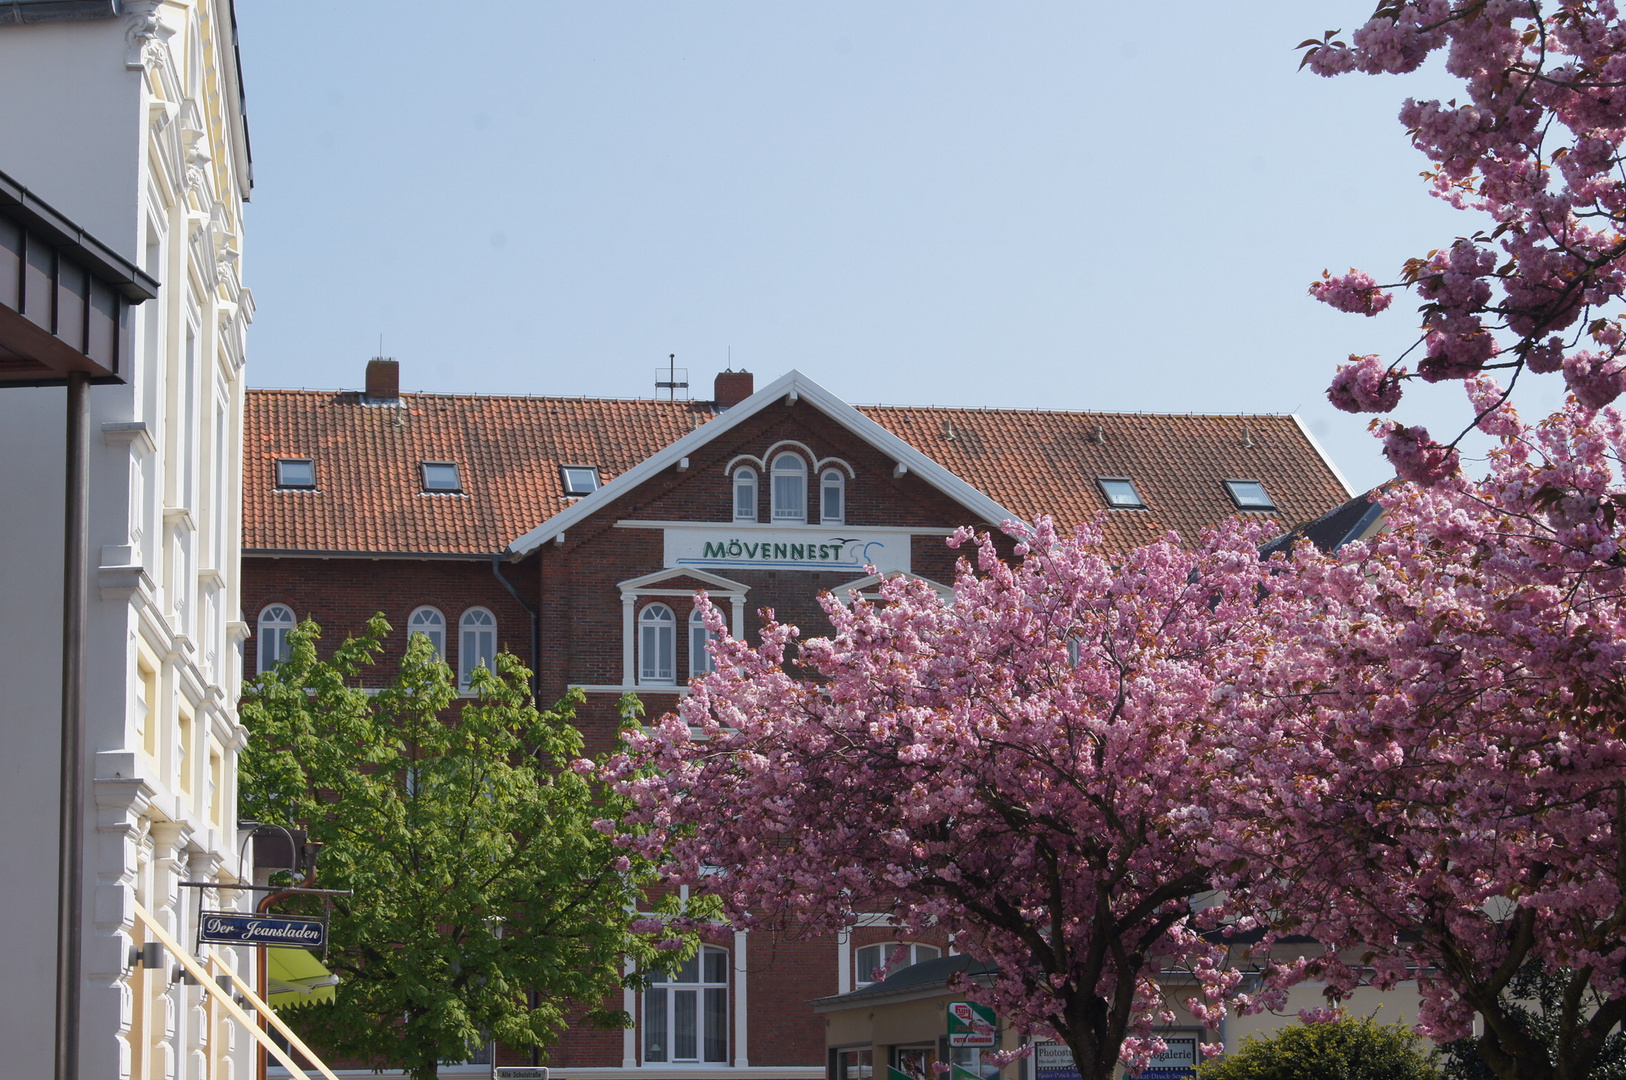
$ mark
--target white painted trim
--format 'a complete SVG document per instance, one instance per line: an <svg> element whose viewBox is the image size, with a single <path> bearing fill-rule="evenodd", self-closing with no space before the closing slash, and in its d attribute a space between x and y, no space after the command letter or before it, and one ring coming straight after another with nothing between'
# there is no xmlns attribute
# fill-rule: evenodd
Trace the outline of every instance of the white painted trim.
<svg viewBox="0 0 1626 1080"><path fill-rule="evenodd" d="M747 935L745 931L735 931L733 943L734 971L735 978L734 995L735 1045L734 1066L737 1070L749 1068L748 1049L747 953Z"/></svg>
<svg viewBox="0 0 1626 1080"><path fill-rule="evenodd" d="M628 592L622 592L623 617L622 686L633 683L635 668L634 644L635 640L635 616L636 596Z"/></svg>
<svg viewBox="0 0 1626 1080"><path fill-rule="evenodd" d="M684 696L690 692L686 685L660 684L646 684L624 683L619 685L585 684L569 684L568 689L577 690L590 694L601 693L613 693L618 695L632 693L644 695L657 694Z"/></svg>
<svg viewBox="0 0 1626 1080"><path fill-rule="evenodd" d="M975 521L996 525L1021 518L794 369L718 417L697 428L512 542L507 553L518 556L528 555L546 541L583 520L707 444L730 431L789 394L796 393L848 431L901 464L972 513Z"/></svg>
<svg viewBox="0 0 1626 1080"><path fill-rule="evenodd" d="M623 1008L629 1017L634 1018L634 1022L623 1030L623 1057L622 1068L627 1069L637 1068L637 1035L639 1030L638 1015L638 993L628 985L623 989ZM629 978L636 972L636 965L630 957L624 961L624 975Z"/></svg>
<svg viewBox="0 0 1626 1080"><path fill-rule="evenodd" d="M837 943L838 995L846 994L852 990L852 985L851 928L843 928L837 936Z"/></svg>
<svg viewBox="0 0 1626 1080"><path fill-rule="evenodd" d="M838 523L824 524L808 524L789 522L781 524L725 521L715 522L680 521L626 519L615 523L614 528L659 530L678 529L702 530L714 532L734 526L748 526L754 524L765 529L790 530L801 527L811 532L827 532L832 524L839 524L843 532L853 532L860 535L908 533L913 536L953 536L957 529L945 527L885 526L862 526Z"/></svg>
<svg viewBox="0 0 1626 1080"><path fill-rule="evenodd" d="M1316 438L1309 427L1297 413L1291 415L1292 420L1296 423L1301 433L1344 489L1349 498L1359 494Z"/></svg>
<svg viewBox="0 0 1626 1080"><path fill-rule="evenodd" d="M648 586L678 577L691 577L711 585L722 595L742 597L749 592L749 586L702 569L687 567L670 567L618 583L618 587L624 596L631 592L646 595L657 595ZM665 590L658 595L693 595L695 590Z"/></svg>

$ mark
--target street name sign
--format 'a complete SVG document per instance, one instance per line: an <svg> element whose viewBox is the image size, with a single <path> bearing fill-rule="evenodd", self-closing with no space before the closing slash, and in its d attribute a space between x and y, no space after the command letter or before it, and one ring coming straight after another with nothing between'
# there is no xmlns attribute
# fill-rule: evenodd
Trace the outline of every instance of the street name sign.
<svg viewBox="0 0 1626 1080"><path fill-rule="evenodd" d="M199 942L226 944L325 949L327 925L325 919L275 916L255 913L205 911L199 914L198 935Z"/></svg>

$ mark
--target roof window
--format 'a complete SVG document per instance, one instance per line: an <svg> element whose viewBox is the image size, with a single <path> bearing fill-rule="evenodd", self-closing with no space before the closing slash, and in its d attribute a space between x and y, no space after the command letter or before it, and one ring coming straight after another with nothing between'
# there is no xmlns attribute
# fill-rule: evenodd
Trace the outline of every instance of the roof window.
<svg viewBox="0 0 1626 1080"><path fill-rule="evenodd" d="M315 489L314 465L310 458L278 458L276 462L276 488L281 489L304 490Z"/></svg>
<svg viewBox="0 0 1626 1080"><path fill-rule="evenodd" d="M1107 478L1097 477L1096 484L1110 507L1116 509L1144 509L1146 505L1132 481L1127 478Z"/></svg>
<svg viewBox="0 0 1626 1080"><path fill-rule="evenodd" d="M1237 509L1251 511L1271 511L1277 508L1261 482L1250 480L1228 480L1222 482Z"/></svg>
<svg viewBox="0 0 1626 1080"><path fill-rule="evenodd" d="M597 466L583 466L565 465L560 467L562 485L566 495L576 497L589 495L598 489L600 484Z"/></svg>
<svg viewBox="0 0 1626 1080"><path fill-rule="evenodd" d="M433 493L462 493L459 466L452 462L434 462L426 461L421 463L423 491Z"/></svg>

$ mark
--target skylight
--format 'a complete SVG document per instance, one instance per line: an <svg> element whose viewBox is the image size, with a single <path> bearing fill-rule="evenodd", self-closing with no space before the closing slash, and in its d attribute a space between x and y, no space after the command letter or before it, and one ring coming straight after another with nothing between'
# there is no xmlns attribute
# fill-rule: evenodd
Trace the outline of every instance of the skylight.
<svg viewBox="0 0 1626 1080"><path fill-rule="evenodd" d="M1133 482L1127 478L1096 478L1096 484L1110 507L1116 509L1144 509L1145 504Z"/></svg>
<svg viewBox="0 0 1626 1080"><path fill-rule="evenodd" d="M443 493L461 493L462 489L458 464L450 462L432 462L426 461L421 464L423 488L424 492Z"/></svg>
<svg viewBox="0 0 1626 1080"><path fill-rule="evenodd" d="M1235 506L1240 510L1269 511L1277 509L1261 482L1249 480L1224 480L1224 485Z"/></svg>
<svg viewBox="0 0 1626 1080"><path fill-rule="evenodd" d="M297 458L276 459L276 486L280 489L312 489L316 487L313 462L309 459Z"/></svg>
<svg viewBox="0 0 1626 1080"><path fill-rule="evenodd" d="M597 490L600 485L597 466L561 466L561 478L565 494L569 496L586 496Z"/></svg>

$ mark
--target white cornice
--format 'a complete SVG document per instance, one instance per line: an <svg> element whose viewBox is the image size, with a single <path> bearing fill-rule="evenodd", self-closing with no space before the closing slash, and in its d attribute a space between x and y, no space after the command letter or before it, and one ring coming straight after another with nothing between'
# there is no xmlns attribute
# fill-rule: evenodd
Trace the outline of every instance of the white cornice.
<svg viewBox="0 0 1626 1080"><path fill-rule="evenodd" d="M1008 520L1020 520L1018 516L796 370L792 370L713 420L709 421L512 542L507 550L513 556L526 556L548 541L696 451L772 405L788 399L804 401L971 512L975 521L996 525Z"/></svg>

